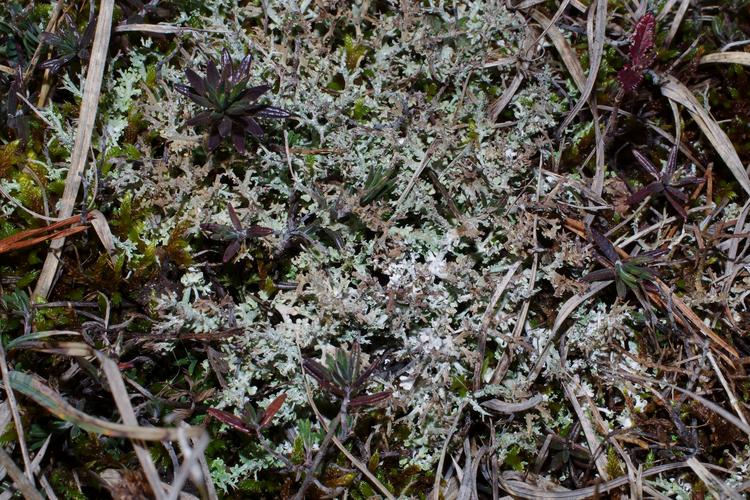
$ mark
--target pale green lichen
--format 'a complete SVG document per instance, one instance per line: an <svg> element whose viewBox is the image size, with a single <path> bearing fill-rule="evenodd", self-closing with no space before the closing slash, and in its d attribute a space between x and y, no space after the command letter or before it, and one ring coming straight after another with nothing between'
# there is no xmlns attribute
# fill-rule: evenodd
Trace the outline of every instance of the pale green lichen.
<svg viewBox="0 0 750 500"><path fill-rule="evenodd" d="M489 121L486 110L516 73L513 67L484 67L485 63L517 52L525 36L524 20L494 1L413 4L403 13L399 2L386 2L376 16L365 19L358 1L340 18L347 35L343 44L328 47L317 42L322 7L316 2L272 2L265 7L238 7L233 0L211 0L203 12L183 13L179 21L204 29L175 40L174 57L153 61L147 40L131 49L129 67L109 76L102 147L121 141L133 107L156 141L138 143L138 158L116 155L107 183L115 190L132 193L132 203L149 199L149 215L139 221L135 232L141 243L119 242L134 273L143 247L156 251L176 238L199 238L201 223L230 224L227 206L232 205L246 225L253 223L273 228L276 234L246 242L232 265L246 275L219 278L222 286L232 287L232 297L221 301L208 269L221 259L221 246L179 269L172 291L154 287L149 301L156 320L153 330L166 336L157 346L172 348L167 336L189 332L203 334L234 328L242 332L221 346L225 384L210 404L237 413L248 403L261 408L283 392L288 398L272 424L293 432L300 416L311 417L300 364L300 350L312 357L358 341L371 359L385 355L383 371L369 382L374 389L394 392L384 416L390 422L373 430L407 450L399 464L433 469L460 407L491 418L475 397L491 394L512 402L529 398L527 378L543 351L548 353L540 379L550 381L576 374L585 390L602 360L619 362L611 342L632 353L638 348L629 341L631 310L599 304L576 313L567 335L568 355L563 365L548 319L532 313L517 326L521 306L549 285L562 293L577 292L581 286L561 273L565 268L589 263L581 243L566 235L558 223L539 220L525 207L556 190L558 178L539 174L535 155L546 148L545 137L567 106L555 94L551 68L528 74L499 123ZM225 46L235 59L253 54L252 83L271 82L275 88L262 99L298 115L288 126L264 122L268 136L250 156L196 155L205 138L185 124L193 105L172 87L183 82L183 66L199 69ZM498 459L535 454L548 429L568 429L574 419L564 407L552 415L547 406L561 402L554 392L523 418L495 421ZM243 480L277 464L262 449L250 447L235 464L216 457L210 464L214 482L222 491L231 491ZM492 385L492 370L483 373L484 393L468 397L476 363L476 339L488 324L489 355L497 360L509 351L515 358L500 385ZM260 270L283 254L292 196L297 200L298 219L314 213L316 226L307 229L307 239L265 283ZM393 194L362 202L371 173L394 169ZM520 261L521 265L487 321L484 315L493 292L510 268ZM55 125L50 135L65 146L72 143L60 118L51 107L44 111ZM605 424L612 430L630 427L632 413L604 413ZM560 244L556 252L537 254L534 239L539 234ZM297 282L295 290L268 291L268 280ZM580 202L574 189L564 189L555 194L570 205ZM272 444L279 453L291 453L293 440L281 438ZM268 29L241 27L267 17ZM643 368L623 360L627 368L646 374ZM584 126L573 139L581 139L588 131ZM508 338L515 330L519 336L511 345Z"/></svg>

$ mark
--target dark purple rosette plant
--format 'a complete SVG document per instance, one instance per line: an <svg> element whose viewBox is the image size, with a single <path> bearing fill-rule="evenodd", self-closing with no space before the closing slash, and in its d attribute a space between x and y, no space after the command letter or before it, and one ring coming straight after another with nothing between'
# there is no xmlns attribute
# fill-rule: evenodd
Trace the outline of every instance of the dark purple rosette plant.
<svg viewBox="0 0 750 500"><path fill-rule="evenodd" d="M269 85L251 86L249 82L249 72L252 60L252 56L245 56L236 67L228 51L224 48L220 61L221 69L213 59L209 60L206 67L206 75L202 77L190 68L185 71L190 85L176 84L174 89L205 109L188 120L188 125L209 129L208 144L209 151L215 150L223 139L230 137L236 149L241 153L245 153L245 135L249 133L256 138L261 138L265 133L256 120L258 118L272 118L281 119L293 116L293 114L283 109L258 102L258 99L270 89Z"/></svg>

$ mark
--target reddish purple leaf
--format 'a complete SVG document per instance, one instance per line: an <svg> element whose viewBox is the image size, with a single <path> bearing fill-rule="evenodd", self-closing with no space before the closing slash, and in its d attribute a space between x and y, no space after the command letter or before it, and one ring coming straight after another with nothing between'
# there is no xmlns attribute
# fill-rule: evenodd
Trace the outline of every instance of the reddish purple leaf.
<svg viewBox="0 0 750 500"><path fill-rule="evenodd" d="M221 138L218 132L216 133L212 133L209 135L207 147L208 147L209 151L213 151L214 150L218 147L221 142Z"/></svg>
<svg viewBox="0 0 750 500"><path fill-rule="evenodd" d="M282 406L287 396L287 393L283 393L276 398L268 405L259 421L259 426L264 427L269 424L272 419Z"/></svg>
<svg viewBox="0 0 750 500"><path fill-rule="evenodd" d="M361 373L355 381L353 385L354 388L358 388L363 385L372 374L379 365L381 360L379 358L370 364L370 366L366 370Z"/></svg>
<svg viewBox="0 0 750 500"><path fill-rule="evenodd" d="M225 424L230 426L246 434L254 434L256 431L241 419L233 414L220 410L212 408L207 409L208 414Z"/></svg>
<svg viewBox="0 0 750 500"><path fill-rule="evenodd" d="M250 238L267 236L268 235L273 234L274 230L270 228L256 225L252 225L247 230L247 236Z"/></svg>
<svg viewBox="0 0 750 500"><path fill-rule="evenodd" d="M661 174L655 166L650 160L637 150L633 149L632 152L636 159L646 172L647 172L658 181L662 180L661 179Z"/></svg>
<svg viewBox="0 0 750 500"><path fill-rule="evenodd" d="M635 205L640 203L647 197L663 190L663 184L660 182L653 182L648 185L632 194L628 199L627 202L630 205Z"/></svg>
<svg viewBox="0 0 750 500"><path fill-rule="evenodd" d="M237 231L242 231L243 228L240 220L235 210L231 204L229 205L228 206L228 210L232 224Z"/></svg>
<svg viewBox="0 0 750 500"><path fill-rule="evenodd" d="M343 397L343 391L331 382L331 377L329 371L319 363L311 359L305 359L303 362L303 366L305 370L310 375L317 381L321 388L330 392L340 397Z"/></svg>
<svg viewBox="0 0 750 500"><path fill-rule="evenodd" d="M618 72L618 79L623 89L627 92L632 92L639 86L643 79L643 75L642 72L634 70L631 66L627 65Z"/></svg>
<svg viewBox="0 0 750 500"><path fill-rule="evenodd" d="M392 394L391 391L385 391L371 395L367 395L356 397L351 400L349 404L351 407L368 406L373 405L379 402L390 398Z"/></svg>
<svg viewBox="0 0 750 500"><path fill-rule="evenodd" d="M257 111L255 115L267 118L287 118L293 116L292 113L280 108L272 106L266 106Z"/></svg>
<svg viewBox="0 0 750 500"><path fill-rule="evenodd" d="M233 240L227 247L223 256L222 261L225 264L231 260L239 251L241 247L241 240Z"/></svg>
<svg viewBox="0 0 750 500"><path fill-rule="evenodd" d="M232 140L235 147L239 153L245 153L245 142L244 133L236 131L233 127Z"/></svg>
<svg viewBox="0 0 750 500"><path fill-rule="evenodd" d="M613 280L615 279L615 271L609 268L592 271L583 277L582 276L582 280L588 282L595 282Z"/></svg>
<svg viewBox="0 0 750 500"><path fill-rule="evenodd" d="M671 149L666 168L664 172L663 178L669 181L677 170L677 160L679 151L679 147L676 143Z"/></svg>
<svg viewBox="0 0 750 500"><path fill-rule="evenodd" d="M618 79L623 89L627 92L632 92L638 87L643 79L643 75L653 62L655 58L654 52L656 21L652 12L647 12L636 24L630 39L630 61L618 73Z"/></svg>
<svg viewBox="0 0 750 500"><path fill-rule="evenodd" d="M303 362L303 366L306 371L314 378L319 382L322 381L330 381L330 375L328 370L315 360L309 359L305 359Z"/></svg>
<svg viewBox="0 0 750 500"><path fill-rule="evenodd" d="M603 256L611 262L614 263L620 260L615 248L609 240L603 235L597 231L592 228L590 231L594 244L596 245Z"/></svg>
<svg viewBox="0 0 750 500"><path fill-rule="evenodd" d="M654 55L652 51L654 46L655 38L656 19L653 13L649 11L637 21L631 38L630 52L631 64L635 67L647 68L653 61Z"/></svg>
<svg viewBox="0 0 750 500"><path fill-rule="evenodd" d="M675 196L680 191L672 190L668 188L664 193L668 201L672 206L681 218L686 219L688 215L686 210L683 205ZM685 201L687 201L687 196L685 195Z"/></svg>

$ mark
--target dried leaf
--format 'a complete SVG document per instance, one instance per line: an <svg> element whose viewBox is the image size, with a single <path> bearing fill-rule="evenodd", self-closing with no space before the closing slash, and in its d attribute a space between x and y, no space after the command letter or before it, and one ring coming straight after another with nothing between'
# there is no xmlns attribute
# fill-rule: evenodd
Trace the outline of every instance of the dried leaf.
<svg viewBox="0 0 750 500"><path fill-rule="evenodd" d="M699 64L719 63L732 64L739 64L747 66L750 66L750 53L744 52L733 52L722 52L709 54L704 56L700 59Z"/></svg>
<svg viewBox="0 0 750 500"><path fill-rule="evenodd" d="M89 221L93 227L100 241L110 257L110 260L114 263L115 246L113 237L108 223L104 215L98 210L92 210L90 213Z"/></svg>
<svg viewBox="0 0 750 500"><path fill-rule="evenodd" d="M519 403L510 403L494 399L482 403L482 405L496 412L504 414L511 414L526 411L539 405L543 401L544 397L540 394Z"/></svg>
<svg viewBox="0 0 750 500"><path fill-rule="evenodd" d="M8 351L15 349L22 349L26 348L28 344L33 343L38 340L39 340L55 336L69 335L80 336L81 334L75 331L57 330L52 330L48 331L44 331L36 332L21 336L11 340L5 347Z"/></svg>

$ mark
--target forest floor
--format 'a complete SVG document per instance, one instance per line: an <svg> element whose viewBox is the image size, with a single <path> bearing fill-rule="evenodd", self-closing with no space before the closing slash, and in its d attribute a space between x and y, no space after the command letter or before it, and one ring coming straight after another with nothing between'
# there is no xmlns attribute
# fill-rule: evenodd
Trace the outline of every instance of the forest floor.
<svg viewBox="0 0 750 500"><path fill-rule="evenodd" d="M11 0L0 4L0 479L0 498L427 498L431 499L528 498L745 498L750 490L750 6L748 0L523 0L99 0Z"/></svg>

